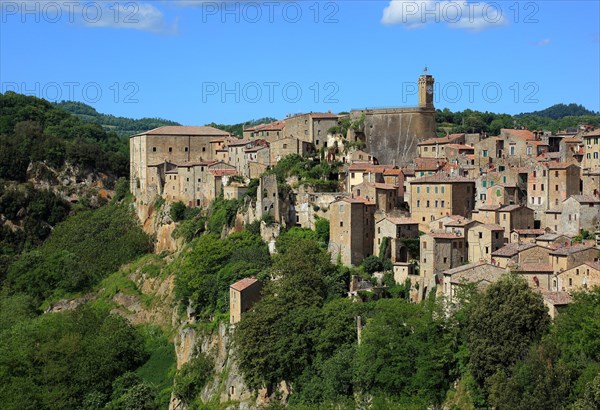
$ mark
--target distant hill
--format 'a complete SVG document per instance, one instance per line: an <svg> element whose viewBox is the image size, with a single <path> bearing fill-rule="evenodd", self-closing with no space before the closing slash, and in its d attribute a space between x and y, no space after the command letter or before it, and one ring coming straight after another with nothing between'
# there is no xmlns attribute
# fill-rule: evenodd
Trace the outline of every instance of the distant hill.
<svg viewBox="0 0 600 410"><path fill-rule="evenodd" d="M594 116L600 114L593 111L587 109L583 106L575 103L567 104L557 104L547 108L543 110L526 113L522 113L514 117L533 116L555 119L561 119L565 117L578 116Z"/></svg>
<svg viewBox="0 0 600 410"><path fill-rule="evenodd" d="M96 109L84 103L72 101L62 101L58 103L54 103L54 105L70 113L75 115L84 121L99 124L108 131L112 131L116 133L120 136L128 136L139 132L148 130L163 126L172 125L180 125L179 123L172 121L159 118L150 118L134 119L99 113Z"/></svg>

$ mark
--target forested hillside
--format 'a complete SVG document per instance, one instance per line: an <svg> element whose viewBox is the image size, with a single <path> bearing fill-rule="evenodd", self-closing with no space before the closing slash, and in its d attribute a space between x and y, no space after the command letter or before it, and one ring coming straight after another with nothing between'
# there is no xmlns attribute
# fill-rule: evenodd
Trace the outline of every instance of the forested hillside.
<svg viewBox="0 0 600 410"><path fill-rule="evenodd" d="M116 133L117 135L127 137L134 134L163 126L174 125L181 125L176 122L158 118L148 118L134 119L123 117L118 117L113 115L98 113L96 109L84 103L73 101L63 101L54 104L56 107L75 115L84 121L101 125L107 131Z"/></svg>
<svg viewBox="0 0 600 410"><path fill-rule="evenodd" d="M512 128L523 127L530 130L542 130L556 132L570 128L576 128L580 125L591 125L596 127L600 126L600 114L588 110L581 106L570 104L569 106L563 105L556 105L541 111L516 115L503 114L488 112L481 112L468 109L463 111L453 112L448 109L436 110L436 120L438 127L438 133L443 136L445 132L456 133L486 133L491 136L499 135L500 128Z"/></svg>

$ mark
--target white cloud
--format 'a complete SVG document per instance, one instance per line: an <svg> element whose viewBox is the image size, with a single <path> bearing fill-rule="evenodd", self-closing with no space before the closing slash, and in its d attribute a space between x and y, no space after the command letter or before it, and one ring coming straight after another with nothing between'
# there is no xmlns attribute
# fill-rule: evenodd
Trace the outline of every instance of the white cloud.
<svg viewBox="0 0 600 410"><path fill-rule="evenodd" d="M98 27L128 29L147 31L159 33L173 34L177 32L177 21L168 24L163 12L151 4L142 2L131 2L118 2L114 3L110 2L94 3L101 7L102 13L99 19L97 14L89 16L83 16L84 25L91 27Z"/></svg>
<svg viewBox="0 0 600 410"><path fill-rule="evenodd" d="M500 26L507 23L499 3L472 2L445 0L390 0L389 5L384 9L381 23L388 25L403 25L410 29L422 28L429 24L445 24L450 28L480 31L487 28Z"/></svg>
<svg viewBox="0 0 600 410"><path fill-rule="evenodd" d="M47 0L23 0L25 1L7 3L3 5L3 12L7 12L3 19L8 21L13 18L25 23L36 22L78 24L88 27L115 28L139 30L160 33L177 33L177 21L168 24L162 11L148 2L123 0L124 1L75 1L65 0L61 1Z"/></svg>
<svg viewBox="0 0 600 410"><path fill-rule="evenodd" d="M542 40L541 40L535 43L535 45L543 47L543 46L547 46L551 43L551 39L547 38Z"/></svg>

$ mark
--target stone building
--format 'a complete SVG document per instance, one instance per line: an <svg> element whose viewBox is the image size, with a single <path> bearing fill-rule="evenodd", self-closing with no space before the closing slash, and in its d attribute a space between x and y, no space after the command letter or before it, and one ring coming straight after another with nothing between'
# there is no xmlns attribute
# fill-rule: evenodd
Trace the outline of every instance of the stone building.
<svg viewBox="0 0 600 410"><path fill-rule="evenodd" d="M528 206L535 211L535 218L540 221L544 219L544 214L547 210L558 208L563 201L573 195L579 194L580 190L580 170L578 166L574 164L558 163L550 163L546 166L541 164L536 166L530 172L528 178Z"/></svg>
<svg viewBox="0 0 600 410"><path fill-rule="evenodd" d="M451 134L446 137L436 138L432 138L422 141L417 144L417 156L421 158L447 158L446 155L445 148L450 144L464 144L465 138L465 134Z"/></svg>
<svg viewBox="0 0 600 410"><path fill-rule="evenodd" d="M362 182L362 183L355 186L352 190L353 197L362 197L377 204L377 209L387 212L391 212L398 204L398 200L397 196L398 188L397 186L390 185L383 183Z"/></svg>
<svg viewBox="0 0 600 410"><path fill-rule="evenodd" d="M502 268L489 263L482 262L478 262L460 266L452 269L443 271L443 293L448 303L454 304L458 302L457 295L460 288L468 284L475 284L479 290L484 290L490 285L498 281L506 271Z"/></svg>
<svg viewBox="0 0 600 410"><path fill-rule="evenodd" d="M262 283L255 278L252 277L239 280L230 286L230 323L235 324L241 321L242 315L244 313L251 309L252 307L261 297Z"/></svg>
<svg viewBox="0 0 600 410"><path fill-rule="evenodd" d="M338 125L338 115L331 113L306 113L288 117L284 120L285 124L283 131L284 138L296 138L300 140L311 144L318 150L327 145L328 130Z"/></svg>
<svg viewBox="0 0 600 410"><path fill-rule="evenodd" d="M597 230L600 219L600 200L590 195L573 195L562 202L562 206L560 216L560 224L557 225L555 231L561 234L573 236L578 236L583 229L592 232Z"/></svg>
<svg viewBox="0 0 600 410"><path fill-rule="evenodd" d="M497 223L504 228L504 235L506 239L510 238L511 233L516 230L526 230L533 229L535 224L534 217L534 211L530 208L524 206L514 205L510 205L500 208L497 213L498 217Z"/></svg>
<svg viewBox="0 0 600 410"><path fill-rule="evenodd" d="M285 137L271 142L270 144L271 164L274 165L284 157L295 154L303 157L307 157L312 155L316 152L312 144L295 137Z"/></svg>
<svg viewBox="0 0 600 410"><path fill-rule="evenodd" d="M526 264L546 264L550 262L549 254L553 250L542 246L531 243L510 243L492 253L492 263L498 266L505 268L514 269L516 266Z"/></svg>
<svg viewBox="0 0 600 410"><path fill-rule="evenodd" d="M377 108L352 110L350 117L354 120L364 117L364 126L356 132L366 143L368 148L366 150L383 163L398 165L402 165L411 163L416 154L418 141L436 137L436 127L433 88L434 80L431 75L423 74L415 85L415 90L418 94L418 106L413 108Z"/></svg>
<svg viewBox="0 0 600 410"><path fill-rule="evenodd" d="M330 235L329 250L335 263L338 259L345 265L359 265L364 258L373 255L374 215L376 208L375 203L362 198L344 197L333 202L330 207Z"/></svg>
<svg viewBox="0 0 600 410"><path fill-rule="evenodd" d="M155 178L159 177L157 173L158 165L168 163L175 165L194 162L206 162L214 160L211 143L212 139L230 137L229 133L212 127L204 126L165 126L131 136L130 141L130 189L136 200L138 212L144 214L148 211L148 207L159 194L159 180L149 181L149 173L153 173ZM149 169L154 166L154 170Z"/></svg>
<svg viewBox="0 0 600 410"><path fill-rule="evenodd" d="M428 289L438 283L438 279L437 275L443 271L457 267L463 264L467 259L467 245L465 238L452 233L429 233L420 236L420 275L423 287L421 290L422 297L425 297Z"/></svg>
<svg viewBox="0 0 600 410"><path fill-rule="evenodd" d="M386 216L375 221L375 229L373 249L378 250L382 242L383 238L387 237L394 241L409 238L419 238L418 223L411 218L403 217L398 217ZM392 244L390 257L393 261L404 262L409 262L407 261L415 255L410 255L408 249L399 242L397 241Z"/></svg>
<svg viewBox="0 0 600 410"><path fill-rule="evenodd" d="M600 286L600 262L588 261L566 270L557 273L553 283L553 290L571 292L591 289L595 286Z"/></svg>
<svg viewBox="0 0 600 410"><path fill-rule="evenodd" d="M504 229L500 225L490 224L479 224L470 228L468 232L468 260L473 263L479 262L481 261L490 262L492 258L492 253L496 251L504 246Z"/></svg>
<svg viewBox="0 0 600 410"><path fill-rule="evenodd" d="M418 221L421 230L426 231L430 222L444 216L455 215L459 215L469 217L474 206L475 185L473 180L457 176L451 176L444 173L437 174L416 179L411 182L410 208L412 217Z"/></svg>
<svg viewBox="0 0 600 410"><path fill-rule="evenodd" d="M572 238L568 236L555 233L547 233L537 237L535 241L536 244L550 248L556 248L566 246L570 246L571 244Z"/></svg>
<svg viewBox="0 0 600 410"><path fill-rule="evenodd" d="M584 170L588 170L596 168L600 168L600 145L599 141L600 137L600 128L595 130L586 132L582 134L582 137L584 145L584 156L582 162L582 167Z"/></svg>
<svg viewBox="0 0 600 410"><path fill-rule="evenodd" d="M572 246L568 246L555 249L549 253L552 266L555 273L558 273L575 267L585 262L598 261L598 249L584 245L576 245Z"/></svg>
<svg viewBox="0 0 600 410"><path fill-rule="evenodd" d="M278 120L268 124L261 124L254 126L244 128L243 133L243 138L246 140L257 138L265 139L270 142L274 141L283 137L283 132L285 125L285 120Z"/></svg>

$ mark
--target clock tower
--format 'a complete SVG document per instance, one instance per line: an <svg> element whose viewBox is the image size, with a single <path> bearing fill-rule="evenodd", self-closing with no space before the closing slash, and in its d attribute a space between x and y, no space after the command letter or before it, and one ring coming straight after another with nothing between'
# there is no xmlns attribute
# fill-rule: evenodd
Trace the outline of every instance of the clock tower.
<svg viewBox="0 0 600 410"><path fill-rule="evenodd" d="M434 109L433 97L434 85L434 80L432 75L424 74L419 77L418 84L418 104L419 108L423 108Z"/></svg>

